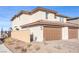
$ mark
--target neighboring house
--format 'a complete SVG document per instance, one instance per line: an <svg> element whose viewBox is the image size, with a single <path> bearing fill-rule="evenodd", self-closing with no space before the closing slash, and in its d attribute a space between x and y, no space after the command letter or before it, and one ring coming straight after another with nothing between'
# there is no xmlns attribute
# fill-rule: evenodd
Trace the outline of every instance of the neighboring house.
<svg viewBox="0 0 79 59"><path fill-rule="evenodd" d="M79 17L74 17L76 18L71 18L67 20L72 23L79 24Z"/></svg>
<svg viewBox="0 0 79 59"><path fill-rule="evenodd" d="M77 17L73 18L68 19L68 21L66 22L70 23L75 24L79 26L79 17ZM78 40L79 38L79 28L78 28L74 30L70 30L71 36L70 34L71 37L78 36ZM74 35L73 36L73 34L74 34Z"/></svg>
<svg viewBox="0 0 79 59"><path fill-rule="evenodd" d="M59 13L53 10L46 9L44 8L39 7L35 9L33 9L33 10L29 12L27 11L22 11L24 10L21 11L11 19L12 23L12 30L15 31L28 31L29 33L29 40L28 38L29 42L34 41L40 42L44 41L57 40L63 40L74 39L78 39L78 28L79 28L78 24L72 23L66 20L70 19L71 18L60 14L57 14ZM16 39L14 35L16 34L12 34L12 38L15 38ZM24 40L25 42L25 38L23 38ZM19 33L20 37L21 37L21 36Z"/></svg>

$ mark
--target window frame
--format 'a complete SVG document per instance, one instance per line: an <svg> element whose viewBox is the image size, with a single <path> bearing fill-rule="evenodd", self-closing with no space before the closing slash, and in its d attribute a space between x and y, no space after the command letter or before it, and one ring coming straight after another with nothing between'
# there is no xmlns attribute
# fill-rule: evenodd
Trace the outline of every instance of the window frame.
<svg viewBox="0 0 79 59"><path fill-rule="evenodd" d="M60 22L63 22L64 18L65 17L60 17Z"/></svg>
<svg viewBox="0 0 79 59"><path fill-rule="evenodd" d="M55 13L54 18L55 20L57 17Z"/></svg>
<svg viewBox="0 0 79 59"><path fill-rule="evenodd" d="M46 12L45 17L47 20L48 18L48 12Z"/></svg>

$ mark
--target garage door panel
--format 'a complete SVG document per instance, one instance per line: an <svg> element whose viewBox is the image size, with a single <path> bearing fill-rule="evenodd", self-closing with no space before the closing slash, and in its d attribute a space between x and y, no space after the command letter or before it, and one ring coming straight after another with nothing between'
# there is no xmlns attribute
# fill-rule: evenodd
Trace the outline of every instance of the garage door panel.
<svg viewBox="0 0 79 59"><path fill-rule="evenodd" d="M45 27L44 30L44 39L48 41L49 40L57 40L61 39L61 28L49 28Z"/></svg>
<svg viewBox="0 0 79 59"><path fill-rule="evenodd" d="M69 39L77 39L78 37L78 29L76 28L70 28L68 29L69 35Z"/></svg>

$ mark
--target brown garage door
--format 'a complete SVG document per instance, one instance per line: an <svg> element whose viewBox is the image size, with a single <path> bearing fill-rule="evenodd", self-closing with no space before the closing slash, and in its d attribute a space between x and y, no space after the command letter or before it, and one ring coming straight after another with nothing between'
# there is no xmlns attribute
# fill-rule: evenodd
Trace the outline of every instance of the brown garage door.
<svg viewBox="0 0 79 59"><path fill-rule="evenodd" d="M77 39L78 37L78 29L76 28L69 28L68 31L69 35L69 39Z"/></svg>
<svg viewBox="0 0 79 59"><path fill-rule="evenodd" d="M54 28L44 27L44 40L48 41L51 40L57 40L61 39L61 28Z"/></svg>

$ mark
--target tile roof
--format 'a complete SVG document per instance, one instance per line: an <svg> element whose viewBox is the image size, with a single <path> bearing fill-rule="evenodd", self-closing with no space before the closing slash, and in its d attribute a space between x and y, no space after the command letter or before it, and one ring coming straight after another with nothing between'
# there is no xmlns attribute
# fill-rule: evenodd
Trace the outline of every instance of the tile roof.
<svg viewBox="0 0 79 59"><path fill-rule="evenodd" d="M70 18L67 20L75 20L79 19L79 17L74 17L76 18Z"/></svg>
<svg viewBox="0 0 79 59"><path fill-rule="evenodd" d="M17 17L22 14L29 14L29 15L33 14L38 11L44 11L50 13L54 13L58 16L69 18L70 18L70 17L59 14L55 11L54 10L50 10L45 8L39 7L36 8L29 12L30 11L21 10L23 11L21 11L17 14L12 17L11 21L12 21Z"/></svg>
<svg viewBox="0 0 79 59"><path fill-rule="evenodd" d="M70 22L64 23L56 21L53 22L49 21L42 20L38 21L31 23L20 26L23 28L34 26L40 25L45 26L56 26L69 27L77 27L78 29L79 25L78 24L68 23Z"/></svg>

